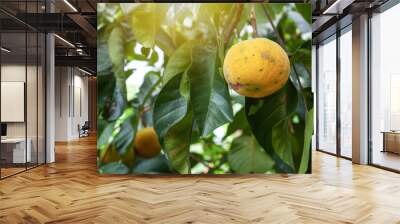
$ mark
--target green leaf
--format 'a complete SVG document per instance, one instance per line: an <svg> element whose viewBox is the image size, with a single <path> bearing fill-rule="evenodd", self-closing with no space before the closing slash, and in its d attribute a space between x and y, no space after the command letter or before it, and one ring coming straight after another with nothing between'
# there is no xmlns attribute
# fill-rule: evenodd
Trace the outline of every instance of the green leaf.
<svg viewBox="0 0 400 224"><path fill-rule="evenodd" d="M159 4L161 5L150 3L144 3L133 9L131 15L130 14L131 20L131 25L135 38L139 42L145 47L149 48L153 48L156 42L155 38L157 33L160 28L161 23L165 15L168 6L165 4Z"/></svg>
<svg viewBox="0 0 400 224"><path fill-rule="evenodd" d="M299 173L305 173L307 172L310 158L310 152L311 148L310 148L313 131L314 125L314 120L313 122L314 116L314 108L313 108L309 110L306 117L306 123L304 137L304 141L302 157L299 169Z"/></svg>
<svg viewBox="0 0 400 224"><path fill-rule="evenodd" d="M151 95L154 90L154 88L158 85L160 77L158 72L150 71L145 75L144 80L142 84L139 89L139 92L137 93L137 97L141 105L145 104L144 100L146 99L147 102L149 96Z"/></svg>
<svg viewBox="0 0 400 224"><path fill-rule="evenodd" d="M112 121L117 119L123 112L126 106L127 97L126 90L126 84L124 80L125 79L117 78L116 83L113 94L112 101L107 101L106 107L104 112L104 116L107 120Z"/></svg>
<svg viewBox="0 0 400 224"><path fill-rule="evenodd" d="M108 40L108 48L109 56L114 68L114 70L117 74L115 75L118 75L118 73L123 71L124 59L124 38L122 29L118 27L115 27L111 32L111 33Z"/></svg>
<svg viewBox="0 0 400 224"><path fill-rule="evenodd" d="M190 149L192 130L193 123L192 114L190 110L185 117L175 125L169 129L167 133L164 137L164 151L167 155L173 169L177 171L182 174L183 173L185 174L190 173L190 162L189 158L190 154Z"/></svg>
<svg viewBox="0 0 400 224"><path fill-rule="evenodd" d="M98 43L97 54L97 73L99 76L106 75L110 74L112 71L112 64L109 55L108 49L108 45L102 42L100 42Z"/></svg>
<svg viewBox="0 0 400 224"><path fill-rule="evenodd" d="M133 147L134 139L137 127L138 122L138 118L136 115L135 111L132 109L129 109L125 110L123 115L118 119L114 128L113 136L114 136L113 144L115 145L116 149L120 155L122 155L126 154L129 149Z"/></svg>
<svg viewBox="0 0 400 224"><path fill-rule="evenodd" d="M312 20L311 5L312 4L302 3L296 3L295 5L297 10L303 17L307 22L311 24Z"/></svg>
<svg viewBox="0 0 400 224"><path fill-rule="evenodd" d="M288 120L284 120L279 123L273 127L272 134L272 145L274 150L279 157L294 170L296 169L293 157L293 152L299 150L298 148L300 147L295 136L290 132L288 124Z"/></svg>
<svg viewBox="0 0 400 224"><path fill-rule="evenodd" d="M275 164L278 171L290 172L294 172L282 159L273 148L272 141L272 133L273 127L290 116L296 109L298 102L298 93L290 80L289 80L285 86L280 90L272 95L260 99L246 98L246 109L247 119L254 134L257 140L267 153L272 156L276 163Z"/></svg>
<svg viewBox="0 0 400 224"><path fill-rule="evenodd" d="M179 47L172 55L167 64L163 76L163 84L165 85L169 80L175 76L188 70L192 62L192 45L189 41Z"/></svg>
<svg viewBox="0 0 400 224"><path fill-rule="evenodd" d="M233 112L228 88L225 82L219 74L217 74L216 61L216 50L217 49L201 45L193 47L192 56L192 65L188 71L190 82L190 96L195 120L200 132L201 136L205 136L212 132L216 128L224 124L233 120Z"/></svg>
<svg viewBox="0 0 400 224"><path fill-rule="evenodd" d="M141 54L145 57L147 58L150 53L151 48L150 50L150 48L142 47L141 50Z"/></svg>
<svg viewBox="0 0 400 224"><path fill-rule="evenodd" d="M133 168L132 172L134 173L145 174L151 174L158 173L156 174L163 173L171 173L170 167L169 166L168 161L165 156L166 155L161 154L151 159L138 159L136 163L137 165Z"/></svg>
<svg viewBox="0 0 400 224"><path fill-rule="evenodd" d="M109 102L113 101L112 100L112 94L109 94L114 92L114 90L116 83L113 73L112 73L108 75L99 75L97 78L97 89L99 90L97 93L97 113L100 117L105 110L105 106L110 104ZM104 119L107 116L103 116Z"/></svg>
<svg viewBox="0 0 400 224"><path fill-rule="evenodd" d="M272 169L274 162L268 155L261 147L258 143L254 136L243 136L236 139L232 142L232 145L228 156L228 160L231 167L235 172L240 173L264 173Z"/></svg>
<svg viewBox="0 0 400 224"><path fill-rule="evenodd" d="M251 130L247 120L246 115L245 109L244 106L241 110L236 113L233 119L233 122L230 123L228 127L227 131L224 137L225 138L231 135L238 130L240 130L242 131L242 135L246 135L251 134Z"/></svg>
<svg viewBox="0 0 400 224"><path fill-rule="evenodd" d="M157 51L154 49L153 49L148 62L150 64L148 65L154 66L157 62L159 59L159 57Z"/></svg>
<svg viewBox="0 0 400 224"><path fill-rule="evenodd" d="M154 127L158 135L161 139L164 137L168 130L181 120L186 114L188 109L188 103L185 97L181 96L179 88L182 75L178 75L169 81L162 89L157 97L155 102L153 115Z"/></svg>
<svg viewBox="0 0 400 224"><path fill-rule="evenodd" d="M311 76L308 72L306 68L303 64L299 64L297 63L292 65L292 69L294 66L298 75L303 88L307 88L311 87ZM296 87L298 87L298 83L296 81ZM292 73L294 72L293 70ZM295 75L294 73L293 75Z"/></svg>
<svg viewBox="0 0 400 224"><path fill-rule="evenodd" d="M97 149L101 151L102 151L108 148L109 142L109 140L111 136L113 131L114 123L108 123L103 130L98 136L97 141Z"/></svg>
<svg viewBox="0 0 400 224"><path fill-rule="evenodd" d="M128 174L129 172L129 168L121 162L112 162L110 163L106 163L108 164L104 165L99 168L99 173L102 174Z"/></svg>

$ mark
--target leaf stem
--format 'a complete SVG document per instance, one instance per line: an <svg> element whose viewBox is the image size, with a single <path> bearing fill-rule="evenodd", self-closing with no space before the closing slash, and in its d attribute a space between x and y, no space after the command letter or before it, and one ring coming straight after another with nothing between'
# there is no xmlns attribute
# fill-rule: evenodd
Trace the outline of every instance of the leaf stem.
<svg viewBox="0 0 400 224"><path fill-rule="evenodd" d="M144 108L145 104L148 99L152 94L152 93L157 86L161 83L162 78L160 77L157 81L151 88L150 90L144 98L141 106L142 107Z"/></svg>
<svg viewBox="0 0 400 224"><path fill-rule="evenodd" d="M306 110L305 117L307 117L308 109L308 108L305 96L303 92L303 87L300 80L299 76L296 69L295 64L292 65L293 69L293 70L295 74L296 79L300 88L301 93L304 103L305 108Z"/></svg>
<svg viewBox="0 0 400 224"><path fill-rule="evenodd" d="M257 25L255 12L255 8L254 4L251 5L250 18L250 23L253 29L253 33L252 34L253 38L259 37L258 36Z"/></svg>
<svg viewBox="0 0 400 224"><path fill-rule="evenodd" d="M278 30L273 22L272 18L269 13L265 6L262 4L263 9L266 15L268 20L271 25L280 45L284 48L287 53L287 50L285 46L285 43ZM304 102L304 106L306 110L305 116L307 117L308 107L307 105L305 96L303 92L303 87L300 80L299 76L295 67L295 66L294 62L292 66L295 74L296 79L298 83L300 89L300 93Z"/></svg>
<svg viewBox="0 0 400 224"><path fill-rule="evenodd" d="M198 158L192 154L189 156L196 161L202 164L208 168L210 170L215 169L212 167L202 160Z"/></svg>
<svg viewBox="0 0 400 224"><path fill-rule="evenodd" d="M263 8L265 15L266 13L267 18L273 29L278 40L278 41L283 48L285 45L284 41L276 27L274 23L273 22L272 18L267 9L264 5L265 4L262 4L262 8Z"/></svg>
<svg viewBox="0 0 400 224"><path fill-rule="evenodd" d="M227 31L224 36L224 43L227 44L230 40L234 30L239 22L244 8L243 4L238 4L237 7L235 14L234 12L234 17L231 23L228 25L227 30Z"/></svg>

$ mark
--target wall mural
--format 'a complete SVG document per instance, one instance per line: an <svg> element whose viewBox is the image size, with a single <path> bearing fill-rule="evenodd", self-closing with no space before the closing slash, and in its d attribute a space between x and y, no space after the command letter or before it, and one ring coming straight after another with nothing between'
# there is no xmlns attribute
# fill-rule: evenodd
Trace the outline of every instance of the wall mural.
<svg viewBox="0 0 400 224"><path fill-rule="evenodd" d="M313 102L311 88L311 8L309 4L235 3L213 4L201 3L191 4L175 3L165 4L143 3L100 3L98 7L98 51L97 55L98 85L98 106L97 161L99 174L181 174L280 173L310 173L310 147L313 130Z"/></svg>

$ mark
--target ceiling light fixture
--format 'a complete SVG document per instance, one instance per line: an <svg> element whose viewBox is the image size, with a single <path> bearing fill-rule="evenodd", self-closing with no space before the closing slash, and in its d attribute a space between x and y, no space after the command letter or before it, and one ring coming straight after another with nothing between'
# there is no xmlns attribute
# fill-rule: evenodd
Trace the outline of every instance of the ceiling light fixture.
<svg viewBox="0 0 400 224"><path fill-rule="evenodd" d="M343 10L345 9L355 2L357 0L337 0L331 4L322 14L325 15L338 15L343 14Z"/></svg>
<svg viewBox="0 0 400 224"><path fill-rule="evenodd" d="M63 0L65 4L69 6L74 12L78 12L78 10L67 0Z"/></svg>
<svg viewBox="0 0 400 224"><path fill-rule="evenodd" d="M91 76L93 75L89 72L85 70L78 67L78 71L79 70L84 73L90 76Z"/></svg>
<svg viewBox="0 0 400 224"><path fill-rule="evenodd" d="M12 51L6 48L2 47L0 48L2 52L3 51L7 53L10 53Z"/></svg>
<svg viewBox="0 0 400 224"><path fill-rule="evenodd" d="M337 12L337 8L336 8L339 3L341 0L337 0L325 10L324 11L322 14L330 14L334 13L330 11L332 11L332 9L336 9ZM336 14L340 14L338 13L336 12Z"/></svg>
<svg viewBox="0 0 400 224"><path fill-rule="evenodd" d="M65 39L60 36L56 34L53 35L68 45L73 48L75 48L75 45Z"/></svg>

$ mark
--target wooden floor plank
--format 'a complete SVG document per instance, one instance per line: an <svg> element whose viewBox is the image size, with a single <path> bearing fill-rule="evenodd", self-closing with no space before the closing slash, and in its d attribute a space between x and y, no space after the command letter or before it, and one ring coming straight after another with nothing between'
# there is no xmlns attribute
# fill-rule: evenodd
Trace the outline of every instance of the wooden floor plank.
<svg viewBox="0 0 400 224"><path fill-rule="evenodd" d="M355 165L348 161L318 152L313 152L313 175L266 175L223 177L161 177L98 175L96 165L96 138L91 137L66 144L56 144L56 163L40 167L0 181L0 223L342 223L400 223L400 175L368 166Z"/></svg>

